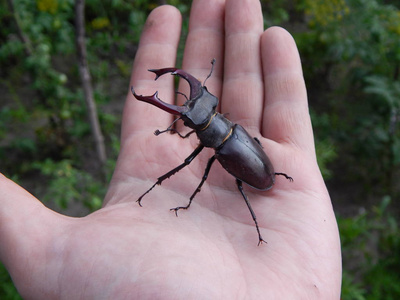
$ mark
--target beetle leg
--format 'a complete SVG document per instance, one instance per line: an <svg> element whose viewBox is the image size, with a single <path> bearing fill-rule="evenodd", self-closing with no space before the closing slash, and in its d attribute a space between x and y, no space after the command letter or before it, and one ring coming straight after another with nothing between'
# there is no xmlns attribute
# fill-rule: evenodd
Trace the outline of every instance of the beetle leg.
<svg viewBox="0 0 400 300"><path fill-rule="evenodd" d="M256 218L256 216L252 208L248 199L243 190L242 183L242 181L238 179L236 179L236 183L239 190L243 197L250 212L255 223L256 228L259 238L259 240L258 245L259 245L263 242L267 243L261 236L260 232Z"/></svg>
<svg viewBox="0 0 400 300"><path fill-rule="evenodd" d="M193 132L197 132L194 130L192 130L187 133L184 135L174 128L168 128L164 130L161 130L161 131L157 129L154 133L156 135L160 135L162 133L170 131L170 132L175 133L181 137L181 138L185 139L190 136Z"/></svg>
<svg viewBox="0 0 400 300"><path fill-rule="evenodd" d="M157 130L153 133L157 136L163 133L168 131L172 131L172 128L175 123L182 118L179 118L181 117L177 118L176 118L169 127L165 130L161 131L157 129Z"/></svg>
<svg viewBox="0 0 400 300"><path fill-rule="evenodd" d="M181 95L185 97L186 101L189 101L189 99L184 93L177 91L176 90L176 94L177 94Z"/></svg>
<svg viewBox="0 0 400 300"><path fill-rule="evenodd" d="M173 121L173 123L166 129L161 131L157 129L154 133L157 136L161 134L166 132L170 132L178 134L181 138L186 138L190 136L191 134L195 132L195 130L193 130L189 132L185 135L183 135L178 131L176 129L172 128L175 123L182 118L178 118Z"/></svg>
<svg viewBox="0 0 400 300"><path fill-rule="evenodd" d="M195 130L193 130L184 135L183 136L180 132L173 128L167 128L167 129L162 131L158 130L157 130L153 133L157 136L165 132L171 131L170 132L178 134L181 138L184 138L182 139L189 137L193 132L194 134Z"/></svg>
<svg viewBox="0 0 400 300"><path fill-rule="evenodd" d="M283 176L291 182L295 181L293 179L293 178L284 173L275 173L275 175L278 175Z"/></svg>
<svg viewBox="0 0 400 300"><path fill-rule="evenodd" d="M189 137L193 132L194 134L195 130L191 130L191 131L184 135L183 135L177 130L173 128L171 128L172 125L166 129L161 131L157 129L154 133L157 136L163 133L168 132L175 133L179 135L182 139Z"/></svg>
<svg viewBox="0 0 400 300"><path fill-rule="evenodd" d="M199 185L195 191L190 198L189 202L187 206L183 206L170 209L172 212L172 210L175 211L176 216L178 216L177 213L178 210L183 209L188 209L197 193L201 191L201 188L207 178L212 165L214 162L216 158L216 154L209 159L209 160L203 176L201 181Z"/></svg>
<svg viewBox="0 0 400 300"><path fill-rule="evenodd" d="M259 144L262 149L263 147L260 141L257 137L253 137L255 141Z"/></svg>
<svg viewBox="0 0 400 300"><path fill-rule="evenodd" d="M181 170L182 169L191 163L192 160L203 150L204 146L200 144L184 161L182 164L168 172L162 176L158 178L158 180L154 183L152 187L139 197L137 201L140 206L142 206L141 203L142 198L148 193L157 185L161 185L162 182Z"/></svg>

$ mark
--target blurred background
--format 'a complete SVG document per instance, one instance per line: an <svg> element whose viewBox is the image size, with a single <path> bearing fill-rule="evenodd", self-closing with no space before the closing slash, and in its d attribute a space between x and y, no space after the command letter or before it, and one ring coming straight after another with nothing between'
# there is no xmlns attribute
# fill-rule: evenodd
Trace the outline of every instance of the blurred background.
<svg viewBox="0 0 400 300"><path fill-rule="evenodd" d="M188 25L191 1L185 0L152 1L148 0L85 0L6 0L0 3L0 171L21 185L53 209L71 216L83 216L100 207L118 155L121 112L128 88L131 68L144 22L150 11L160 4L175 5L184 15L183 33L177 63L179 68ZM400 113L400 2L393 0L262 0L265 28L276 24L285 27L294 36L300 51L308 92L319 164L331 195L340 230L343 254L343 276L342 299L400 299L400 242L399 217L400 133L399 129ZM4 267L0 264L0 299L21 299ZM82 80L82 74L91 74L90 80ZM84 16L80 9L83 4L85 8Z"/></svg>

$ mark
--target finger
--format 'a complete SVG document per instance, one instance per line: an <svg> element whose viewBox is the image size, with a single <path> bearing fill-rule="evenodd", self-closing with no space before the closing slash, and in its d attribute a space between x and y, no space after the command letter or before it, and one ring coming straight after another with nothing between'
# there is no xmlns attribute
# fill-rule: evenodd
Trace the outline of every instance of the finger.
<svg viewBox="0 0 400 300"><path fill-rule="evenodd" d="M61 225L62 219L59 215L49 210L39 201L25 190L4 176L0 172L0 259L6 266L15 281L18 281L19 277L26 275L26 268L33 268L32 263L38 262L40 257L44 258L45 252L43 249L48 244L49 240L53 237L52 233Z"/></svg>
<svg viewBox="0 0 400 300"><path fill-rule="evenodd" d="M134 62L130 85L134 87L136 93L140 95L152 95L155 91L159 90L159 97L166 102L172 103L174 100L173 76L166 75L155 82L155 74L147 70L152 69L171 67L175 66L176 54L180 36L181 20L181 16L178 10L171 6L162 6L152 11L148 18L144 27ZM171 123L172 119L171 115L149 104L138 101L133 96L129 88L127 99L124 109L122 124L122 143L131 135L142 129L165 127Z"/></svg>
<svg viewBox="0 0 400 300"><path fill-rule="evenodd" d="M214 57L216 60L215 67L212 76L207 82L207 87L210 92L216 96L220 95L221 87L221 74L224 62L223 63L224 21L224 1L220 0L195 0L192 4L190 15L189 28L188 35L186 40L182 68L202 82L210 72L211 66L210 62ZM181 81L179 86L179 90L189 96L189 89L186 82ZM178 97L178 103L182 104L187 100L183 97ZM178 128L182 129L183 124L178 124Z"/></svg>
<svg viewBox="0 0 400 300"><path fill-rule="evenodd" d="M229 118L247 127L256 127L258 130L261 123L261 118L263 87L262 73L260 57L260 37L263 31L263 20L260 2L257 0L231 0L226 2L225 31L225 57L224 80L222 106L222 111L229 114Z"/></svg>
<svg viewBox="0 0 400 300"><path fill-rule="evenodd" d="M277 27L272 27L264 32L261 39L262 65L264 74L265 94L265 102L263 114L263 123L262 132L265 137L280 142L293 144L301 148L314 152L313 136L310 118L308 109L307 94L299 54L295 42L290 34L284 29Z"/></svg>

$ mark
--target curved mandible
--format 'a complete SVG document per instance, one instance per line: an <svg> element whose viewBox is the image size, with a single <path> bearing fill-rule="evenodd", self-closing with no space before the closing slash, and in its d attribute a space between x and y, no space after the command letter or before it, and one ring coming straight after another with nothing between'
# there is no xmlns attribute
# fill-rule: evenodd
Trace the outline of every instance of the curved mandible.
<svg viewBox="0 0 400 300"><path fill-rule="evenodd" d="M145 102L153 105L169 113L176 115L180 115L187 110L187 108L183 106L179 106L171 104L166 103L160 99L158 97L158 91L156 91L153 95L149 96L144 96L136 94L134 89L132 85L131 87L131 91L137 100Z"/></svg>
<svg viewBox="0 0 400 300"><path fill-rule="evenodd" d="M156 80L161 76L167 73L171 73L173 75L177 75L182 78L186 80L189 84L190 88L190 99L192 99L196 98L201 95L202 91L202 85L200 81L190 74L180 69L174 68L164 68L162 69L149 69L148 71L152 72L156 74L156 76L155 80Z"/></svg>

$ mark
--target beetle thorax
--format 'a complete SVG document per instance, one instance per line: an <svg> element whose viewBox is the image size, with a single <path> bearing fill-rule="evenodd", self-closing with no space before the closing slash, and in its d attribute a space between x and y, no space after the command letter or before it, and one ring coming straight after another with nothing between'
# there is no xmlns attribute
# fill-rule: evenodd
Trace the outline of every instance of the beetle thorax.
<svg viewBox="0 0 400 300"><path fill-rule="evenodd" d="M199 96L193 99L189 100L183 105L187 107L187 111L182 113L181 117L184 122L184 125L196 130L200 130L204 128L210 121L215 113L216 108L218 104L218 99L207 91L206 87L202 87L202 92Z"/></svg>
<svg viewBox="0 0 400 300"><path fill-rule="evenodd" d="M221 146L229 137L232 131L233 123L226 118L220 113L215 113L212 117L207 125L201 130L195 131L201 143L206 147L214 148L215 149Z"/></svg>

